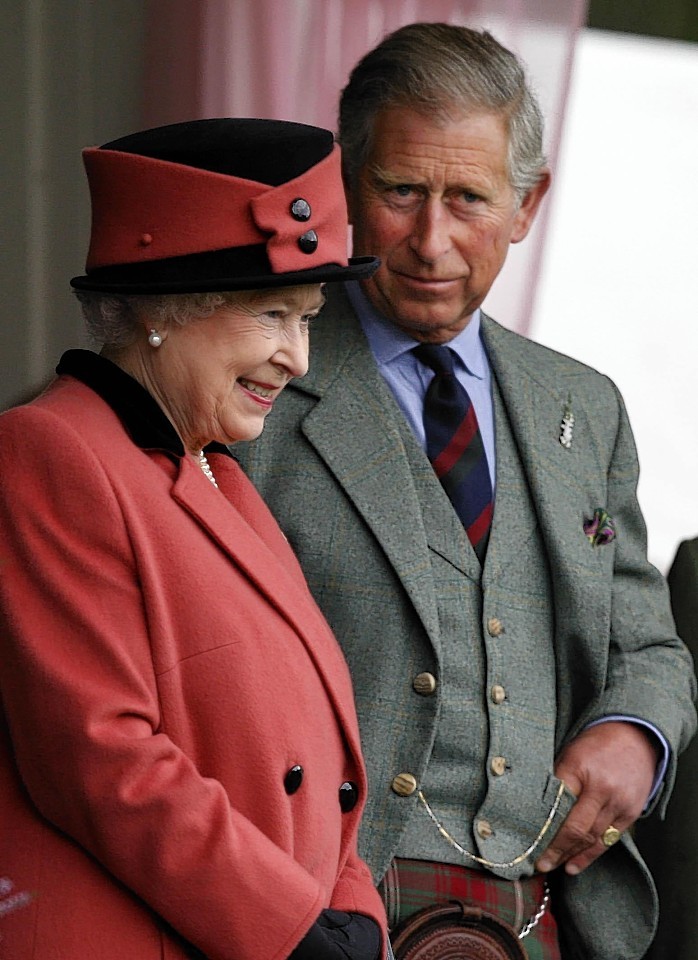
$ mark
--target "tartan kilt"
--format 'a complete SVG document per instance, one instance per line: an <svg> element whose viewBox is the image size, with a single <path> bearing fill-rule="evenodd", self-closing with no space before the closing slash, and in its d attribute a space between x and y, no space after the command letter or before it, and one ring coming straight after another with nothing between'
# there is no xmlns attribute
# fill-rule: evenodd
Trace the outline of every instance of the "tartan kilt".
<svg viewBox="0 0 698 960"><path fill-rule="evenodd" d="M545 876L537 875L517 881L505 880L483 871L453 864L397 858L392 863L379 886L387 911L389 928L393 929L405 919L425 907L455 899L461 900L468 905L476 906L506 922L518 932L537 912L543 900L545 889ZM536 925L521 941L526 950L529 960L561 960L556 922L549 903L547 909Z"/></svg>

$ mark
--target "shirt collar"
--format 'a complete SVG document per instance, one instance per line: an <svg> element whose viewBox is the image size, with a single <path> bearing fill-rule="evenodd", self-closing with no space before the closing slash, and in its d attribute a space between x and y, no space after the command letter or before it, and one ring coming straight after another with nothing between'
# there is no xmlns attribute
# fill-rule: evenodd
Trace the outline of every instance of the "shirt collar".
<svg viewBox="0 0 698 960"><path fill-rule="evenodd" d="M108 404L119 418L135 444L143 449L160 449L175 459L183 457L185 452L182 442L174 427L152 395L139 383L110 360L89 350L73 349L64 353L56 369L57 375L68 375L78 380L90 388ZM232 455L226 446L215 442L205 447L206 451Z"/></svg>
<svg viewBox="0 0 698 960"><path fill-rule="evenodd" d="M417 346L419 342L395 326L375 309L364 292L358 281L345 282L346 293L355 310L379 366L388 364ZM470 374L481 380L487 376L488 364L486 352L480 335L481 313L479 307L473 314L468 324L447 344L461 360Z"/></svg>

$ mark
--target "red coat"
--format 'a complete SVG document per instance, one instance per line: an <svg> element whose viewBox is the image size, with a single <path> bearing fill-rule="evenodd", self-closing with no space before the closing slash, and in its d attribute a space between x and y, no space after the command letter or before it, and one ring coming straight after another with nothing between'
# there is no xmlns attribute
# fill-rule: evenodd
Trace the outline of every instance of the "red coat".
<svg viewBox="0 0 698 960"><path fill-rule="evenodd" d="M213 960L281 960L291 952L324 906L362 912L385 924L383 910L368 870L356 854L356 834L367 790L349 675L338 646L307 589L302 573L280 530L235 461L221 454L208 457L221 489L216 490L193 461L135 445L109 404L78 380L63 377L38 401L0 416L0 698L0 875L14 884L15 909L0 914L1 960L167 960L188 956L178 934ZM348 813L340 809L339 786L354 783L359 800Z"/></svg>

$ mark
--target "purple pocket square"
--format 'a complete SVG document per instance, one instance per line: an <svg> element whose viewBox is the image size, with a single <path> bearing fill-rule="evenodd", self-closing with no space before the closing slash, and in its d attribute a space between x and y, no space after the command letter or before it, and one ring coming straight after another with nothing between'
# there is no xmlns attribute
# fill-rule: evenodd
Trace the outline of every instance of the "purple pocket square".
<svg viewBox="0 0 698 960"><path fill-rule="evenodd" d="M603 508L597 508L594 512L593 518L589 520L585 520L583 526L584 532L592 546L601 546L610 543L616 536L615 522Z"/></svg>

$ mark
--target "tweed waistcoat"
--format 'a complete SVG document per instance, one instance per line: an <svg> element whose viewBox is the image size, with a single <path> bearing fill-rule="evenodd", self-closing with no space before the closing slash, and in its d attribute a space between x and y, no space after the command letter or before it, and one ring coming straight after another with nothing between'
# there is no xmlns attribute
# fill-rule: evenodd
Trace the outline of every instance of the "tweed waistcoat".
<svg viewBox="0 0 698 960"><path fill-rule="evenodd" d="M529 491L499 392L493 384L497 443L497 484L494 519L487 559L482 577L469 541L463 532L462 550L471 554L470 577L432 550L431 557L440 624L440 713L432 752L421 788L440 821L467 851L496 862L509 862L529 847L552 808L558 784L551 777L554 755L556 688L550 579ZM419 803L402 838L397 855L477 866L446 842ZM425 528L437 522L434 490L419 490ZM513 878L531 873L538 850L515 868L494 870L501 876ZM507 562L497 563L503 554Z"/></svg>

